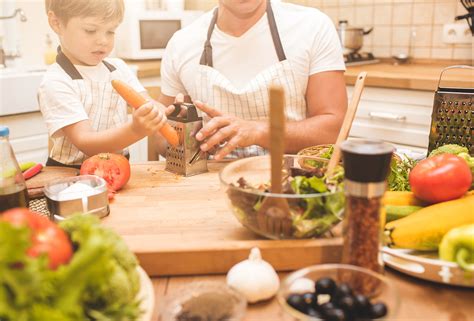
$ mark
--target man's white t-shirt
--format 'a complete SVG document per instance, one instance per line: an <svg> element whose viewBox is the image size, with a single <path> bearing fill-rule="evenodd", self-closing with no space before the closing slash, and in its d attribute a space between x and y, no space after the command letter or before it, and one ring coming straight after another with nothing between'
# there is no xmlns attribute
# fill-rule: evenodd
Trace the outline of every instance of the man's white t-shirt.
<svg viewBox="0 0 474 321"><path fill-rule="evenodd" d="M291 65L302 88L306 91L308 77L319 72L338 70L345 70L341 46L335 27L328 16L316 9L292 4L275 2L272 6L281 41L286 57ZM226 77L237 88L242 88L259 73L278 62L278 59L272 39L266 13L259 21L240 37L235 37L222 32L216 25L211 38L211 43L213 50L213 67ZM175 33L168 43L161 65L162 86L161 90L163 94L174 97L179 93L199 92L199 90L193 90L198 72L200 58L202 54L213 12L210 11L188 26ZM195 100L200 97L190 97Z"/></svg>

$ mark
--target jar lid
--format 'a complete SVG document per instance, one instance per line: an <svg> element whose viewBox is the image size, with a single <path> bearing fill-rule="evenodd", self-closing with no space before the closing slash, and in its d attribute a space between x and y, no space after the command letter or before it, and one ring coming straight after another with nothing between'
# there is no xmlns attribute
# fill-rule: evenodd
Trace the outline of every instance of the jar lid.
<svg viewBox="0 0 474 321"><path fill-rule="evenodd" d="M342 151L344 169L345 173L345 178L355 182L367 183L376 182L383 182L387 177L390 169L390 165L392 154L394 150L393 146L382 141L372 140L350 140L342 143L340 147Z"/></svg>
<svg viewBox="0 0 474 321"><path fill-rule="evenodd" d="M5 126L0 126L0 137L10 136L9 135L9 128Z"/></svg>

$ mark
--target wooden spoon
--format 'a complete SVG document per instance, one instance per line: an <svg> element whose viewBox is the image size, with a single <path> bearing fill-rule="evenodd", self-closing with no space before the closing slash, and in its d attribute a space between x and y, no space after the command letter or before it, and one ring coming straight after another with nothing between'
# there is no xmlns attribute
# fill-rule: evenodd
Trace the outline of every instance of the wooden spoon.
<svg viewBox="0 0 474 321"><path fill-rule="evenodd" d="M284 91L281 87L273 86L269 88L270 104L270 146L271 168L271 193L282 194L282 170L285 142L284 140L285 136ZM263 231L271 235L277 235L280 237L287 237L291 236L292 225L289 207L287 200L283 197L266 197L263 201L261 206L257 214L258 224Z"/></svg>
<svg viewBox="0 0 474 321"><path fill-rule="evenodd" d="M332 177L334 170L336 166L339 162L341 157L341 151L339 146L341 142L347 139L350 130L355 116L360 99L364 86L367 72L361 72L357 77L352 97L344 118L342 125L335 144L333 152L328 164L326 172L326 177L328 178Z"/></svg>

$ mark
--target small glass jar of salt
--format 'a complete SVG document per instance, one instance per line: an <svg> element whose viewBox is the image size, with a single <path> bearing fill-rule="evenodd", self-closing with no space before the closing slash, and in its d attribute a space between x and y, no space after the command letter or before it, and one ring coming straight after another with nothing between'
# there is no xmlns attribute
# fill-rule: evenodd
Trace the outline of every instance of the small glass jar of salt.
<svg viewBox="0 0 474 321"><path fill-rule="evenodd" d="M105 180L95 175L80 175L82 176L71 177L54 181L49 183L45 186L44 191L47 201L48 210L50 211L50 218L53 220L62 220L76 213L86 213L96 215L101 218L107 216L110 212L108 200L108 193Z"/></svg>

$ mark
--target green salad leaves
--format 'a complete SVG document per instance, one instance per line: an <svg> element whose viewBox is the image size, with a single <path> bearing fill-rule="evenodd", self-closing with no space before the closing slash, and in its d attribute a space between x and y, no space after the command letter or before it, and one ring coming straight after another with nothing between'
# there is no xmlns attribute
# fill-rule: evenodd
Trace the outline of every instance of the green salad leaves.
<svg viewBox="0 0 474 321"><path fill-rule="evenodd" d="M339 192L334 193L330 193L324 196L318 197L313 197L304 198L301 202L301 209L304 209L303 213L294 213L293 218L293 227L296 229L294 235L299 238L315 236L321 235L342 219L342 214L345 203L344 195L341 188L338 188ZM315 176L310 177L302 176L296 176L290 183L292 188L296 194L317 194L330 192L323 178Z"/></svg>
<svg viewBox="0 0 474 321"><path fill-rule="evenodd" d="M75 248L74 255L68 264L59 266L57 270L49 270L46 257L32 258L26 255L26 251L30 246L30 232L28 227L15 227L7 222L0 222L0 321L82 321L86 320L107 321L126 321L137 320L141 313L137 296L140 284L137 269L137 260L120 237L112 231L101 226L97 218L87 215L78 215L60 223L60 227L67 232Z"/></svg>

